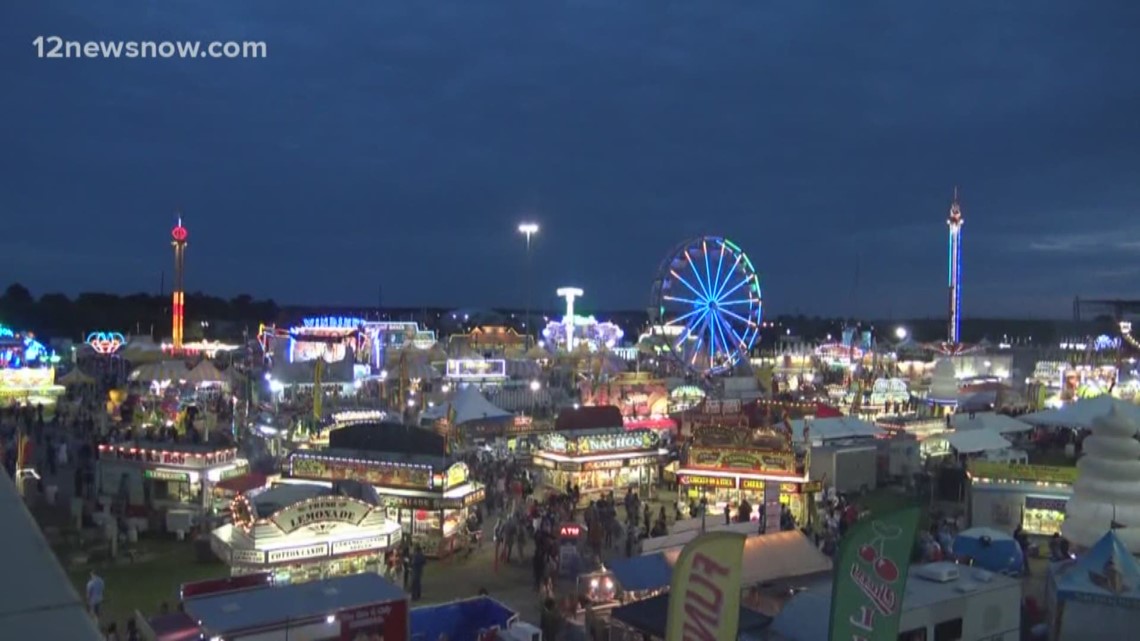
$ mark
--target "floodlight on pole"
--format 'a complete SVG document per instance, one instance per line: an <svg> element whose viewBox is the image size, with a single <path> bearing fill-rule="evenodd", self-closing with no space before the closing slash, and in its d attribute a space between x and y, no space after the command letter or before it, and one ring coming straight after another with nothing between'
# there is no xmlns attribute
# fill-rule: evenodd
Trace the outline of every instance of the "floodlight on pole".
<svg viewBox="0 0 1140 641"><path fill-rule="evenodd" d="M524 336L529 336L531 329L531 280L532 276L531 271L531 237L539 232L539 225L534 222L523 222L518 225L518 232L524 235L526 240L526 246L525 289L526 307L524 321Z"/></svg>
<svg viewBox="0 0 1140 641"><path fill-rule="evenodd" d="M566 300L566 312L563 321L565 327L567 351L572 352L574 348L574 326L575 322L574 305L576 299L584 295L584 290L574 287L563 287L556 290L556 295Z"/></svg>

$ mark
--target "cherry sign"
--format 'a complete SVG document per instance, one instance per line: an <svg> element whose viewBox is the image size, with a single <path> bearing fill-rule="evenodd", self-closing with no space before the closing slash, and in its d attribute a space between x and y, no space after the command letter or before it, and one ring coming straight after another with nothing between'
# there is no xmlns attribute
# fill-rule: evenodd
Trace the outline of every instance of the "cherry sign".
<svg viewBox="0 0 1140 641"><path fill-rule="evenodd" d="M126 341L122 333L116 332L104 332L93 332L88 335L85 342L98 354L106 355L110 355L116 352L124 345Z"/></svg>

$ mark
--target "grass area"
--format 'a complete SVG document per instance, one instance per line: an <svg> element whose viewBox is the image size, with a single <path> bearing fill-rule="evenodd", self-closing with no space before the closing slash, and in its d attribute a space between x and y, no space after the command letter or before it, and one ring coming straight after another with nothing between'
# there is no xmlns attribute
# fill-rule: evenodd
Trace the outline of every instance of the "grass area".
<svg viewBox="0 0 1140 641"><path fill-rule="evenodd" d="M1073 467L1075 464L1075 460L1067 455L1063 448L1047 448L1049 449L1032 450L1028 452L1028 456L1030 464L1036 465L1062 467Z"/></svg>
<svg viewBox="0 0 1140 641"><path fill-rule="evenodd" d="M163 539L149 539L140 541L136 549L147 556L147 560L132 563L128 561L100 564L82 568L68 568L68 574L80 595L84 594L91 569L103 577L105 585L103 625L113 621L118 623L120 631L136 609L147 615L158 613L161 603L167 603L172 611L177 607L179 586L187 582L228 576L228 569L221 562L202 563L197 560L192 542ZM61 561L67 562L67 557L61 557Z"/></svg>

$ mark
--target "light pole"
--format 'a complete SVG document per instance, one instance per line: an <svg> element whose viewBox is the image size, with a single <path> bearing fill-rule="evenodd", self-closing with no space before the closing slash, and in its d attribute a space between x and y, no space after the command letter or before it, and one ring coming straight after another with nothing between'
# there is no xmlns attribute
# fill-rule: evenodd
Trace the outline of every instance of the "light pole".
<svg viewBox="0 0 1140 641"><path fill-rule="evenodd" d="M530 323L531 301L531 237L539 232L539 224L532 222L523 222L518 225L518 232L524 235L526 240L526 261L524 286L525 290L524 294L526 299L526 307L524 319L524 325L525 335L528 336L531 329Z"/></svg>

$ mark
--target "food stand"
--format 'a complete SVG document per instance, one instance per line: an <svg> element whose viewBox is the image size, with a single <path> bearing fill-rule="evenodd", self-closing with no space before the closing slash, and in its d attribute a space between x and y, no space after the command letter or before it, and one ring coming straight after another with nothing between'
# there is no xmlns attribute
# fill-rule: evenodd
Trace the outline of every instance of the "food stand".
<svg viewBox="0 0 1140 641"><path fill-rule="evenodd" d="M1072 486L1077 477L1077 467L1025 465L975 460L969 463L968 472L970 481L969 498L970 523L972 527L986 526L1011 531L1020 523L1027 534L1039 536L1051 536L1059 531L1065 516L1065 508L1072 493Z"/></svg>
<svg viewBox="0 0 1140 641"><path fill-rule="evenodd" d="M614 429L548 433L539 436L539 449L532 458L532 464L542 470L544 484L561 492L569 485L578 487L583 498L605 492L623 490L629 487L651 488L658 478L658 467L669 452L660 447L660 437L656 432L649 430L628 430Z"/></svg>
<svg viewBox="0 0 1140 641"><path fill-rule="evenodd" d="M96 492L102 500L113 505L117 502L124 505L127 516L146 516L154 511L171 510L187 510L197 516L223 508L212 499L214 485L225 479L247 473L250 466L246 460L238 458L236 448L216 445L138 441L99 446L96 468Z"/></svg>
<svg viewBox="0 0 1140 641"><path fill-rule="evenodd" d="M727 448L693 445L677 473L678 484L681 490L680 497L692 501L706 499L710 515L721 515L727 505L738 506L743 499L753 506L753 518L758 519L763 505L771 503L778 492L778 503L787 506L799 524L805 523L810 510L808 494L822 490L819 483L811 483L792 450L765 450L741 447Z"/></svg>
<svg viewBox="0 0 1140 641"><path fill-rule="evenodd" d="M253 495L239 495L232 504L233 523L215 529L211 535L211 546L217 556L230 566L231 574L236 576L272 572L274 584L298 583L366 572L382 573L384 569L384 552L400 542L402 533L399 524L387 519L385 509L348 496L332 495L326 486L314 485L280 485Z"/></svg>
<svg viewBox="0 0 1140 641"><path fill-rule="evenodd" d="M466 463L456 463L440 470L432 457L401 456L408 461L396 461L382 453L328 449L293 452L289 460L289 475L294 478L323 481L354 480L374 486L389 519L399 523L414 544L422 545L426 555L433 557L447 556L454 550L458 542L456 535L473 508L485 499L485 487L472 480Z"/></svg>

